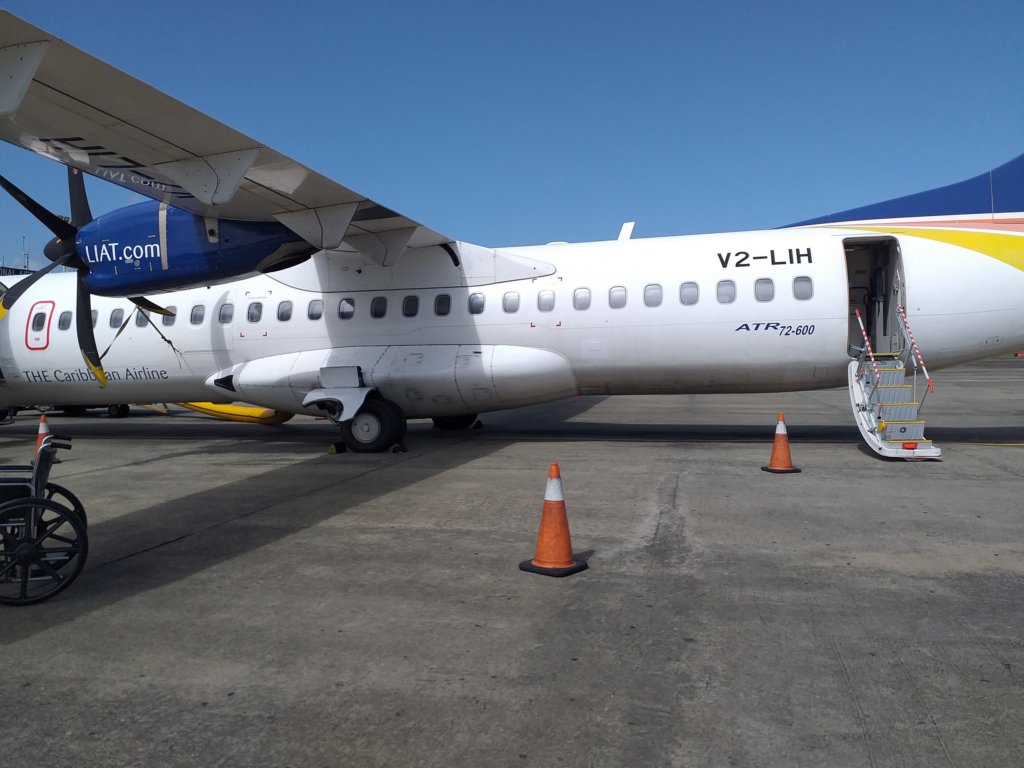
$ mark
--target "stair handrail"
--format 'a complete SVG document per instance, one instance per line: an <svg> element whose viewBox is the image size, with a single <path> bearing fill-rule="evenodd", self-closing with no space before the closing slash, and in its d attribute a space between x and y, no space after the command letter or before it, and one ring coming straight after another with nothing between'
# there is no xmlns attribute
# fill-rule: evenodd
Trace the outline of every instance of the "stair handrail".
<svg viewBox="0 0 1024 768"><path fill-rule="evenodd" d="M855 308L855 313L865 344L865 348L873 366L875 377L874 387L877 387L880 383L880 374L877 362L875 358L869 338L859 310Z"/></svg>
<svg viewBox="0 0 1024 768"><path fill-rule="evenodd" d="M911 346L916 361L920 366L927 382L928 392L934 392L934 386L933 381L926 367L922 356L910 326L905 309L901 304L897 304L897 313L901 323L901 329L908 340Z"/></svg>

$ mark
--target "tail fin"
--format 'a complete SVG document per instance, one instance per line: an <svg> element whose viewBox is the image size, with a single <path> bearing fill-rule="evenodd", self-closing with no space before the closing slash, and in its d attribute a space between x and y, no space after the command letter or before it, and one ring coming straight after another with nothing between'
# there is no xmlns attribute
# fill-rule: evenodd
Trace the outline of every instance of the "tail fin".
<svg viewBox="0 0 1024 768"><path fill-rule="evenodd" d="M974 218L993 217L997 214L1024 213L1024 153L1007 163L980 175L957 183L885 201L798 222L786 226L802 226L823 224L947 216L961 216Z"/></svg>

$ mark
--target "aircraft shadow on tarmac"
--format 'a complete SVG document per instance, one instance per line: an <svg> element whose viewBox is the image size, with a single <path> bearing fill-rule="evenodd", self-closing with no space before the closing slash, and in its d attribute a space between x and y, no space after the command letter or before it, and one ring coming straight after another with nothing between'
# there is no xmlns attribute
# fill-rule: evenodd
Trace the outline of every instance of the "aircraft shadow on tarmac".
<svg viewBox="0 0 1024 768"><path fill-rule="evenodd" d="M22 639L144 592L165 586L266 546L335 517L342 516L353 507L420 481L424 473L393 471L399 463L428 454L431 472L443 472L498 449L501 443L475 443L470 450L415 450L403 455L329 455L321 451L313 457L200 492L185 495L95 523L90 521L90 561L73 587L52 601L26 609L4 608L0 631L0 644ZM360 463L361 472L338 472L338 463L347 461ZM86 508L90 509L89 499L82 493Z"/></svg>
<svg viewBox="0 0 1024 768"><path fill-rule="evenodd" d="M698 424L688 423L634 424L573 420L564 411L548 418L537 416L507 424L496 422L485 414L481 419L484 429L468 432L446 433L431 429L428 422L410 422L410 439L438 442L476 438L504 440L598 440L714 442L771 442L775 424ZM241 424L212 424L202 421L175 424L172 432L159 429L159 434L152 433L156 423L133 423L121 420L63 424L54 431L72 432L76 439L101 438L158 439L167 441L172 454L177 443L206 439L238 440L230 445L211 447L209 451L221 453L259 451L262 443L269 439L281 445L291 444L308 451L311 445L326 445L339 439L337 430L325 422L288 423L276 426ZM927 436L937 443L1024 444L1024 424L999 427L954 427L928 426ZM791 440L819 443L858 443L862 440L855 426L844 424L796 425L789 423L788 430ZM12 456L11 463L22 463L18 456Z"/></svg>
<svg viewBox="0 0 1024 768"><path fill-rule="evenodd" d="M4 608L0 631L0 644L23 639L128 598L167 585L264 547L335 517L344 515L349 509L423 480L424 470L436 475L501 449L508 440L477 440L484 431L444 432L431 429L428 421L414 424L411 450L404 454L326 454L326 447L339 436L336 429L325 423L308 421L277 427L221 422L203 418L189 420L146 418L140 420L76 419L71 423L56 418L50 423L53 432L71 434L76 451L87 451L90 439L152 440L167 443L167 450L138 460L126 456L125 466L154 464L196 454L196 440L223 439L225 444L203 445L203 455L232 454L257 464L271 434L277 451L291 444L311 457L209 489L164 501L114 517L89 522L90 559L73 587L52 601L27 609ZM35 438L37 421L24 417L0 433L0 463L25 464ZM562 405L559 415L568 419L593 405L583 400ZM420 459L417 471L393 471L411 459ZM88 512L91 507L87 494L81 494ZM73 489L73 475L62 481ZM339 463L346 464L349 471L339 471Z"/></svg>
<svg viewBox="0 0 1024 768"><path fill-rule="evenodd" d="M576 421L570 422L492 430L488 436L498 439L571 440L673 441L698 442L772 442L775 425L701 424L622 424ZM1014 426L977 428L967 427L928 427L927 437L937 443L967 443L1001 445L1024 444L1024 424ZM855 425L786 425L791 441L818 443L861 443L861 437Z"/></svg>

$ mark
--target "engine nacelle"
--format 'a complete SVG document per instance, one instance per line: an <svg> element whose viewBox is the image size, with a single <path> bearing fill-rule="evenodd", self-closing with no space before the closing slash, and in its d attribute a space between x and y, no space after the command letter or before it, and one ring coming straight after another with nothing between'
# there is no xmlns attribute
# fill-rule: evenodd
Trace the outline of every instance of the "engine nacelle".
<svg viewBox="0 0 1024 768"><path fill-rule="evenodd" d="M342 386L343 379L352 378L350 390L375 389L385 398L396 402L410 418L479 413L544 402L578 393L578 388L569 360L555 351L508 345L405 345L323 349L261 358L220 371L206 381L223 398L225 391L237 393L235 399L290 412L318 413L316 408L302 405L308 394L320 389L327 393ZM353 417L354 413L340 413L341 420ZM346 398L336 395L341 406ZM362 397L351 400L361 404Z"/></svg>
<svg viewBox="0 0 1024 768"><path fill-rule="evenodd" d="M131 296L157 293L201 285L209 285L236 279L242 276L290 266L310 256L316 249L280 223L208 219L153 201L146 201L101 216L80 228L75 249L88 269L87 286L92 293L108 296Z"/></svg>

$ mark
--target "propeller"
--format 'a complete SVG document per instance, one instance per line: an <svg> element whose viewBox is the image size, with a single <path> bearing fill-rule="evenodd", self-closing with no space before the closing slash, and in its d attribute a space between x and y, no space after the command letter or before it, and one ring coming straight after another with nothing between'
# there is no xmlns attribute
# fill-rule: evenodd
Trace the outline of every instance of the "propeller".
<svg viewBox="0 0 1024 768"><path fill-rule="evenodd" d="M77 254L76 243L79 229L93 220L85 188L83 175L78 169L68 166L68 182L71 216L69 221L49 211L1 175L0 186L5 190L55 235L44 247L43 253L52 263L14 284L0 299L0 321L8 313L18 299L45 275L60 266L70 266L76 270L76 328L78 343L86 365L102 386L106 387L108 383L97 348L92 322L91 295L85 280L89 272L88 264ZM173 317L173 312L144 297L128 297L140 310Z"/></svg>
<svg viewBox="0 0 1024 768"><path fill-rule="evenodd" d="M77 276L76 297L76 327L78 342L86 365L104 388L109 384L102 366L92 325L91 296L85 281L89 268L77 253L75 245L79 228L92 220L82 176L78 170L68 167L68 175L72 217L70 222L50 212L1 175L0 185L56 236L44 248L44 255L52 262L15 284L0 299L0 320L6 315L22 295L44 276L59 266L70 266L75 268Z"/></svg>

